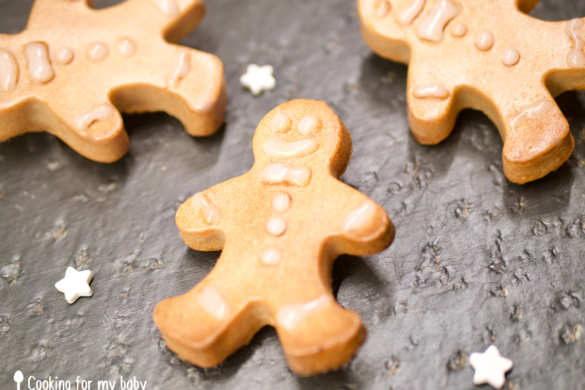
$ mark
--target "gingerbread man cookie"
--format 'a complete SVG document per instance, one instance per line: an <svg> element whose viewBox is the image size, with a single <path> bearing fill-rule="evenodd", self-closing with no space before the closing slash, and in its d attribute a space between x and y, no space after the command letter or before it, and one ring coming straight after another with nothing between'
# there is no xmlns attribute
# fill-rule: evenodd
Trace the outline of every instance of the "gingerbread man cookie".
<svg viewBox="0 0 585 390"><path fill-rule="evenodd" d="M181 120L190 134L197 136L213 134L223 121L225 99L222 63L217 57L192 49L167 43L165 38L176 42L197 25L204 15L203 0L128 0L106 9L92 10L90 0L37 0L34 4L27 28L17 35L0 35L0 142L26 132L47 131L55 135L87 158L101 162L112 162L124 155L128 148L128 140L119 111L131 113L163 110Z"/></svg>
<svg viewBox="0 0 585 390"><path fill-rule="evenodd" d="M424 144L437 144L449 135L459 112L466 108L481 110L496 124L504 141L503 154L503 170L510 181L524 183L541 178L562 165L572 153L574 142L566 119L553 98L566 90L585 89L585 23L583 19L559 22L541 21L526 14L539 0L494 0L486 1L436 0L357 0L364 39L374 51L385 58L409 64L407 98L411 130L418 141Z"/></svg>
<svg viewBox="0 0 585 390"><path fill-rule="evenodd" d="M182 237L191 248L207 251L223 250L221 256L209 275L186 294L159 302L154 311L154 319L169 347L183 359L203 367L215 366L240 347L248 343L259 329L266 325L275 327L291 368L300 375L309 375L335 369L347 362L364 340L365 332L359 316L337 304L331 290L331 270L334 259L342 253L365 256L379 252L390 244L394 235L394 228L383 208L356 190L337 179L344 171L351 155L351 136L334 112L323 102L307 100L294 100L281 105L271 111L259 124L253 142L256 162L248 173L220 184L193 196L180 207L175 219Z"/></svg>

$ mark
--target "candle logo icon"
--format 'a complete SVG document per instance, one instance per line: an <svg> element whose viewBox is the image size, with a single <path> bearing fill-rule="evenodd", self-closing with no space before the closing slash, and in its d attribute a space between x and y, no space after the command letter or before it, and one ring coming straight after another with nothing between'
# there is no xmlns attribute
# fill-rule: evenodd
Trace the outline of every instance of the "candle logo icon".
<svg viewBox="0 0 585 390"><path fill-rule="evenodd" d="M21 390L21 383L23 382L24 378L22 371L18 370L14 373L14 377L13 378L17 385L17 390Z"/></svg>

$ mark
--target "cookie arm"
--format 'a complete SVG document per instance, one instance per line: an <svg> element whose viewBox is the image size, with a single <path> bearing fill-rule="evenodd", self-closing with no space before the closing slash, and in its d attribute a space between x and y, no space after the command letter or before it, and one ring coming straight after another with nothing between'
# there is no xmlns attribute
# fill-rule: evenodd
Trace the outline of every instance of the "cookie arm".
<svg viewBox="0 0 585 390"><path fill-rule="evenodd" d="M343 196L338 196L328 209L328 215L326 220L334 221L335 227L335 232L330 242L337 254L349 254L359 256L365 256L377 253L388 247L394 238L395 229L385 210L375 202L356 190L344 184L341 184Z"/></svg>
<svg viewBox="0 0 585 390"><path fill-rule="evenodd" d="M194 249L204 251L216 251L222 249L225 241L224 228L227 219L229 215L225 198L225 194L229 194L231 192L225 192L230 182L226 182L201 192L197 193L184 202L177 211L175 221L182 238L188 246Z"/></svg>
<svg viewBox="0 0 585 390"><path fill-rule="evenodd" d="M395 20L394 12L396 12L388 0L358 0L357 4L361 27L361 32L364 39L374 52L383 57L397 62L408 63L410 56L410 50L405 33Z"/></svg>
<svg viewBox="0 0 585 390"><path fill-rule="evenodd" d="M585 90L585 17L564 21L540 21L539 28L546 32L547 39L560 43L556 45L552 45L545 53L541 54L543 58L539 60L544 63L552 62L545 76L546 86L554 97L571 90Z"/></svg>

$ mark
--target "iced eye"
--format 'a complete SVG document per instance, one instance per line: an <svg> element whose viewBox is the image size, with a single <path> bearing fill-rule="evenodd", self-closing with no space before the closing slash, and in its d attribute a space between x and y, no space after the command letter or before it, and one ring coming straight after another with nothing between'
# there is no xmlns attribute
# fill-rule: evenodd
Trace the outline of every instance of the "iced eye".
<svg viewBox="0 0 585 390"><path fill-rule="evenodd" d="M274 133L285 133L291 130L291 121L289 117L284 114L280 112L278 112L273 118L271 122L271 125L273 129Z"/></svg>
<svg viewBox="0 0 585 390"><path fill-rule="evenodd" d="M313 134L319 130L320 130L321 125L320 120L312 116L307 116L303 118L302 118L298 125L298 129L301 134L306 135Z"/></svg>

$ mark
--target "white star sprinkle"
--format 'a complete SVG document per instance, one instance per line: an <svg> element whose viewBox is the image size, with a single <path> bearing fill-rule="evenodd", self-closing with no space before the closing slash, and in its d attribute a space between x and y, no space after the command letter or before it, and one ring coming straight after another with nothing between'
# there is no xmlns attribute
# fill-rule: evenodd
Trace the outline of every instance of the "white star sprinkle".
<svg viewBox="0 0 585 390"><path fill-rule="evenodd" d="M274 71L273 67L270 65L259 66L255 64L248 65L245 73L241 76L240 81L243 86L247 88L256 96L265 91L274 89L276 85L276 81L273 75Z"/></svg>
<svg viewBox="0 0 585 390"><path fill-rule="evenodd" d="M82 271L78 271L72 267L68 267L65 274L65 277L55 284L55 288L64 294L66 301L70 304L74 303L79 297L90 297L93 293L89 285L94 275L92 271L88 270Z"/></svg>
<svg viewBox="0 0 585 390"><path fill-rule="evenodd" d="M491 345L482 353L472 353L469 360L471 365L475 371L473 379L474 384L478 385L487 383L494 388L499 389L505 384L505 373L512 368L513 364L511 360L501 356L500 353L495 345Z"/></svg>

